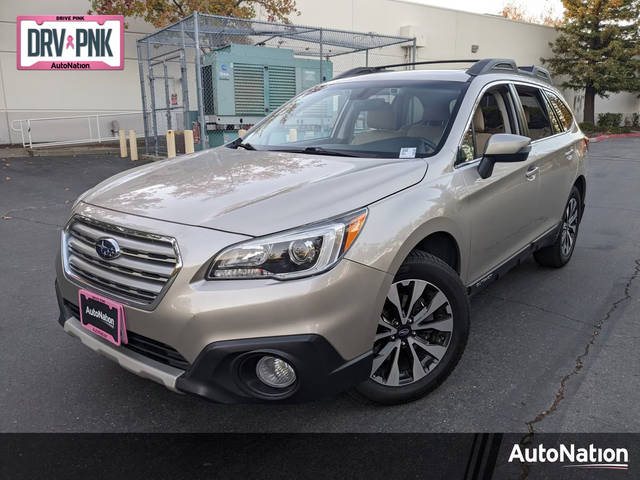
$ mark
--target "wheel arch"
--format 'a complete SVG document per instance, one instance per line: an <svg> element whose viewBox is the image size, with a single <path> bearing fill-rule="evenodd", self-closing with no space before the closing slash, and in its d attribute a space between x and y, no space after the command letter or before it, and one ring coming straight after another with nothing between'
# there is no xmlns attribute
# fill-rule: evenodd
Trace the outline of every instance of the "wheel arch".
<svg viewBox="0 0 640 480"><path fill-rule="evenodd" d="M574 183L574 184L578 189L580 193L581 197L581 200L583 204L585 203L586 191L586 180L585 176L581 174L577 178Z"/></svg>
<svg viewBox="0 0 640 480"><path fill-rule="evenodd" d="M580 215L580 219L584 215L584 211L586 202L585 198L586 196L586 179L584 175L580 174L576 179L573 185L578 189L580 194L581 200L580 210L581 214Z"/></svg>
<svg viewBox="0 0 640 480"><path fill-rule="evenodd" d="M457 241L451 234L445 231L438 231L430 234L419 242L412 250L420 250L433 255L444 261L448 265L460 275L460 249Z"/></svg>
<svg viewBox="0 0 640 480"><path fill-rule="evenodd" d="M400 266L413 250L420 250L432 254L442 260L450 266L462 277L464 276L466 259L463 253L467 245L460 240L465 238L457 224L450 219L443 217L438 218L434 218L416 228L406 240L403 245L398 251L389 271L391 273L396 273Z"/></svg>

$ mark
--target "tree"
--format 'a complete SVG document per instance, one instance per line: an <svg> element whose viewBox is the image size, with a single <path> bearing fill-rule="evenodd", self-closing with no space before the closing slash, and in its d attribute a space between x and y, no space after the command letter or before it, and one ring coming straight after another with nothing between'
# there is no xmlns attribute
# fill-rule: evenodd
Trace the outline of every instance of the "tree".
<svg viewBox="0 0 640 480"><path fill-rule="evenodd" d="M640 92L640 61L637 57L640 53L640 0L563 0L565 11L565 22L556 29L560 32L556 40L550 44L554 57L541 60L548 64L553 74L565 77L562 87L576 90L585 90L584 113L584 121L594 123L594 111L595 95L607 98L609 93L617 93L621 91Z"/></svg>
<svg viewBox="0 0 640 480"><path fill-rule="evenodd" d="M551 26L558 26L562 23L562 19L554 15L553 8L547 1L544 11L537 17L528 14L527 9L519 2L515 1L511 1L505 4L500 14L504 17L509 19L514 20Z"/></svg>
<svg viewBox="0 0 640 480"><path fill-rule="evenodd" d="M288 15L301 13L296 9L296 0L90 0L91 4L90 14L112 14L141 18L157 27L163 27L189 15L195 11L202 13L237 17L242 18L255 18L256 8L263 7L269 21L281 21L289 24Z"/></svg>

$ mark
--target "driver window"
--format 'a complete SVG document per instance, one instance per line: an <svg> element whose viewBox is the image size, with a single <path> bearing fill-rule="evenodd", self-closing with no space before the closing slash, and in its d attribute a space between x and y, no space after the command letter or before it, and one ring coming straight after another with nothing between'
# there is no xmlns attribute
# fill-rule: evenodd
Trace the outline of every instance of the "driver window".
<svg viewBox="0 0 640 480"><path fill-rule="evenodd" d="M493 88L484 93L473 115L469 128L463 137L461 145L459 162L468 162L481 157L486 147L487 142L492 135L498 133L514 133L515 129L512 125L509 113L509 95L507 86L502 86Z"/></svg>

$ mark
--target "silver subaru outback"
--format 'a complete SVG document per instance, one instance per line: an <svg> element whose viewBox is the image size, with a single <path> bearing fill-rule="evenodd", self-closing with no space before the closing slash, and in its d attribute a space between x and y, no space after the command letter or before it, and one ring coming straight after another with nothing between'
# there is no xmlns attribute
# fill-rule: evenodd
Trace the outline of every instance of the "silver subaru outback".
<svg viewBox="0 0 640 480"><path fill-rule="evenodd" d="M454 369L466 347L470 317L469 296L500 276L531 253L543 267L563 267L572 256L585 203L585 153L588 145L562 95L552 86L547 71L539 67L517 67L512 60L485 59L466 70L395 71L361 68L298 95L233 143L218 148L143 166L116 175L80 196L62 233L56 287L63 330L132 372L161 383L172 390L194 394L218 402L293 402L313 399L353 388L366 398L386 405L418 399L437 387Z"/></svg>

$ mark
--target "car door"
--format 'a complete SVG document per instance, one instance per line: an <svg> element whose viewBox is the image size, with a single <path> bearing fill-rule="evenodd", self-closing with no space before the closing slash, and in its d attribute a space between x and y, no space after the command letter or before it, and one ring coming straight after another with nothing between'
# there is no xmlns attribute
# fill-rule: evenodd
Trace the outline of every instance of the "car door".
<svg viewBox="0 0 640 480"><path fill-rule="evenodd" d="M493 85L481 93L460 146L460 158L456 166L457 174L463 175L466 186L460 200L470 227L470 239L467 277L472 284L524 248L540 229L540 219L537 213L536 204L539 199L539 172L535 154L523 162L507 163L496 163L492 175L485 179L481 178L477 170L478 164L488 140L492 134L499 133L523 134L521 122L518 118L517 106L513 92L508 83Z"/></svg>
<svg viewBox="0 0 640 480"><path fill-rule="evenodd" d="M547 139L548 149L552 151L550 155L542 160L541 187L543 192L541 206L546 217L545 225L549 228L557 226L561 219L571 188L573 184L578 166L579 154L578 145L581 140L580 135L576 136L572 132L574 125L574 120L570 110L557 94L549 90L543 90L550 116L556 115L557 122L552 125L557 133Z"/></svg>

